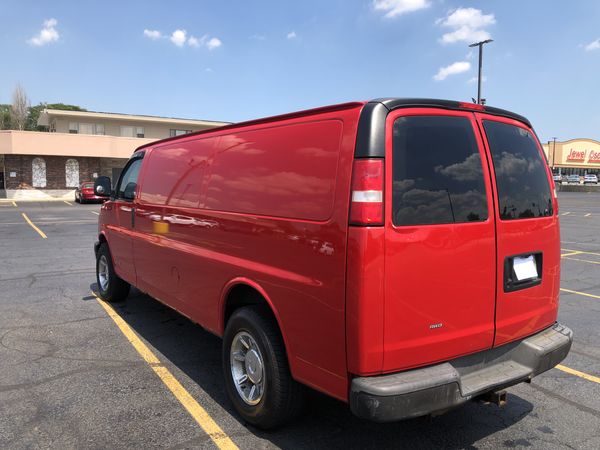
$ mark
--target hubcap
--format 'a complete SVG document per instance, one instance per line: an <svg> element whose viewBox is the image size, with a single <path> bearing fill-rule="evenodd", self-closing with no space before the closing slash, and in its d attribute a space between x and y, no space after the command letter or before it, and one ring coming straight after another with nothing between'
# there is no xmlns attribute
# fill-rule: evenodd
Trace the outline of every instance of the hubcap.
<svg viewBox="0 0 600 450"><path fill-rule="evenodd" d="M106 291L108 287L109 283L109 273L107 260L105 255L102 255L99 260L98 265L98 278L101 290Z"/></svg>
<svg viewBox="0 0 600 450"><path fill-rule="evenodd" d="M230 349L230 361L231 373L234 384L238 393L245 403L252 405L258 404L262 398L264 393L265 377L263 359L259 348L255 340L248 332L240 331L234 336Z"/></svg>

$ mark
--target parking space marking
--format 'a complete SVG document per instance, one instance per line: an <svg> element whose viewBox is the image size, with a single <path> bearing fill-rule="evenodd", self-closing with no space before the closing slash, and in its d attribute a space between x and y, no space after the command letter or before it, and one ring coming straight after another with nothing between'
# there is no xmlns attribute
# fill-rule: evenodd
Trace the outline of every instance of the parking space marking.
<svg viewBox="0 0 600 450"><path fill-rule="evenodd" d="M28 224L44 239L47 239L47 237L44 232L39 229L28 217L25 213L22 213L22 215Z"/></svg>
<svg viewBox="0 0 600 450"><path fill-rule="evenodd" d="M11 202L14 207L17 207L17 203L14 201Z"/></svg>
<svg viewBox="0 0 600 450"><path fill-rule="evenodd" d="M564 259L577 261L582 262L584 262L594 264L600 264L600 262L598 261L594 261L582 259L569 257L564 257Z"/></svg>
<svg viewBox="0 0 600 450"><path fill-rule="evenodd" d="M564 288L560 288L560 291L566 292L571 294L575 294L579 295L593 298L598 299L600 299L600 296L592 294L581 292L573 290L566 289Z"/></svg>
<svg viewBox="0 0 600 450"><path fill-rule="evenodd" d="M590 213L588 213L584 215L584 217L588 217L592 214Z"/></svg>
<svg viewBox="0 0 600 450"><path fill-rule="evenodd" d="M574 250L563 248L562 247L561 251L574 252L591 255L600 256L600 253L583 250L579 251L580 250ZM560 255L563 256L565 255Z"/></svg>
<svg viewBox="0 0 600 450"><path fill-rule="evenodd" d="M223 449L233 450L238 448L225 432L221 429L208 413L191 395L162 363L158 358L150 349L135 333L132 329L113 308L109 303L102 301L93 291L92 293L103 308L135 349L188 412L219 448Z"/></svg>
<svg viewBox="0 0 600 450"><path fill-rule="evenodd" d="M63 200L63 202L70 206L73 206L73 204L65 200Z"/></svg>
<svg viewBox="0 0 600 450"><path fill-rule="evenodd" d="M561 257L569 256L583 253L585 252L579 251L572 251L569 253L561 254Z"/></svg>
<svg viewBox="0 0 600 450"><path fill-rule="evenodd" d="M567 367L563 365L560 364L554 367L562 371L579 377L587 380L590 381L600 384L600 377L595 376Z"/></svg>
<svg viewBox="0 0 600 450"><path fill-rule="evenodd" d="M99 215L99 212L94 211L90 211L92 214Z"/></svg>
<svg viewBox="0 0 600 450"><path fill-rule="evenodd" d="M565 212L560 215L565 216L571 214L570 212Z"/></svg>

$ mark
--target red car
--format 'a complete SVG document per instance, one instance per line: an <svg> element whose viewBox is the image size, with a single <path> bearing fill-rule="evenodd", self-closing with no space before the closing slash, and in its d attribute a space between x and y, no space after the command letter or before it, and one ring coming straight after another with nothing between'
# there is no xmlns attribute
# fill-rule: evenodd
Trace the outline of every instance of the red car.
<svg viewBox="0 0 600 450"><path fill-rule="evenodd" d="M107 301L124 301L132 284L223 338L223 374L228 395L241 416L258 427L271 428L293 418L302 409L303 387L308 386L348 403L355 415L377 421L391 421L439 412L531 378L554 367L568 355L573 332L557 322L560 276L560 241L556 199L551 173L529 120L514 113L492 107L442 100L395 98L343 104L222 127L155 142L138 148L120 176L113 197L101 207L98 241L95 246L99 295ZM103 176L96 181L96 192L110 192L110 180Z"/></svg>
<svg viewBox="0 0 600 450"><path fill-rule="evenodd" d="M75 191L75 201L79 203L96 202L103 202L109 199L109 195L104 195L96 194L94 190L94 182L87 181L81 183L79 187Z"/></svg>

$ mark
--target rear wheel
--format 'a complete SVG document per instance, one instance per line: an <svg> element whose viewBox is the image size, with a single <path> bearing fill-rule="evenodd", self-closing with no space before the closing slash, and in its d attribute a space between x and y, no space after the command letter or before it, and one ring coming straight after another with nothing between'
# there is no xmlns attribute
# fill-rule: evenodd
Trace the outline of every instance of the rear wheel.
<svg viewBox="0 0 600 450"><path fill-rule="evenodd" d="M227 324L223 341L223 368L227 393L239 414L248 422L260 428L267 429L279 426L291 420L301 412L304 402L304 388L291 377L285 347L277 324L268 310L258 306L247 306L235 311Z"/></svg>
<svg viewBox="0 0 600 450"><path fill-rule="evenodd" d="M115 273L108 245L104 242L100 246L97 253L96 270L98 291L102 299L109 302L118 302L126 299L129 293L130 285Z"/></svg>

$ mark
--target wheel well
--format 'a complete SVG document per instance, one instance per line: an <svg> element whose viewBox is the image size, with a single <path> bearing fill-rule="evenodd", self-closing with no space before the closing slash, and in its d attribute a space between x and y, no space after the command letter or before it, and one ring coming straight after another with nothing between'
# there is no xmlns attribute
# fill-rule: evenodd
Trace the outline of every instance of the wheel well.
<svg viewBox="0 0 600 450"><path fill-rule="evenodd" d="M107 241L105 236L103 235L105 234L100 234L98 239L100 243L106 243Z"/></svg>
<svg viewBox="0 0 600 450"><path fill-rule="evenodd" d="M277 320L269 304L261 293L249 285L243 284L238 284L231 289L228 294L226 300L226 304L224 314L223 328L224 330L229 319L235 310L245 306L256 305L261 306L265 313L271 316L277 324Z"/></svg>

